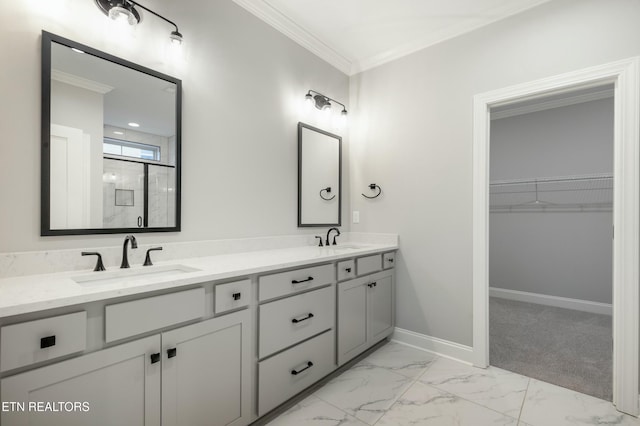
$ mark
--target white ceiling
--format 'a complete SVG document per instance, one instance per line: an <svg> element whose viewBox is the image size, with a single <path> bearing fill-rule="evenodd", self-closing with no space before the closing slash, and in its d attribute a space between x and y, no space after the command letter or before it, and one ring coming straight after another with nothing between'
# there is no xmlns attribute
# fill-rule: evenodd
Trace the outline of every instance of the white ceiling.
<svg viewBox="0 0 640 426"><path fill-rule="evenodd" d="M56 43L52 43L52 69L80 78L97 85L103 85L111 89L104 92L104 124L127 129L132 129L128 126L128 122L136 122L140 124L136 131L157 135L169 137L176 134L175 106L175 84L91 55L76 53L66 46Z"/></svg>
<svg viewBox="0 0 640 426"><path fill-rule="evenodd" d="M531 8L550 0L233 0L237 3L314 53L349 75L377 66L437 43Z"/></svg>

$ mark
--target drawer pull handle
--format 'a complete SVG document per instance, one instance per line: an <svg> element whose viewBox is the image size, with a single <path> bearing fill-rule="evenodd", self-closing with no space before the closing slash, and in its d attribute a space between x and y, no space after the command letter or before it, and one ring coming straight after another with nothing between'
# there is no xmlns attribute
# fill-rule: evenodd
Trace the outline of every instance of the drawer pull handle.
<svg viewBox="0 0 640 426"><path fill-rule="evenodd" d="M377 283L375 282L373 282L366 285L370 288L376 287L377 285Z"/></svg>
<svg viewBox="0 0 640 426"><path fill-rule="evenodd" d="M167 350L167 356L168 358L172 358L176 356L177 354L177 350L176 348L172 348Z"/></svg>
<svg viewBox="0 0 640 426"><path fill-rule="evenodd" d="M299 319L296 318L292 319L292 323L296 324L307 320L312 318L315 316L311 313L309 313L306 317Z"/></svg>
<svg viewBox="0 0 640 426"><path fill-rule="evenodd" d="M311 361L307 361L307 366L299 370L292 370L291 373L293 375L297 375L312 367L314 365Z"/></svg>
<svg viewBox="0 0 640 426"><path fill-rule="evenodd" d="M310 276L306 279L302 280L292 280L292 284L299 284L301 283L313 281L314 278Z"/></svg>
<svg viewBox="0 0 640 426"><path fill-rule="evenodd" d="M388 258L387 261L391 263L395 262L394 261L394 259L392 258Z"/></svg>
<svg viewBox="0 0 640 426"><path fill-rule="evenodd" d="M44 337L40 339L40 348L42 349L50 347L55 346L56 342L56 337L57 336L54 335L50 336Z"/></svg>
<svg viewBox="0 0 640 426"><path fill-rule="evenodd" d="M233 293L232 296L235 301L240 300L241 298L241 293L239 292L237 293Z"/></svg>
<svg viewBox="0 0 640 426"><path fill-rule="evenodd" d="M347 273L351 273L352 269L351 267L347 267L349 268L345 268L345 270Z"/></svg>
<svg viewBox="0 0 640 426"><path fill-rule="evenodd" d="M150 355L151 363L152 364L154 364L160 361L160 353L154 353Z"/></svg>

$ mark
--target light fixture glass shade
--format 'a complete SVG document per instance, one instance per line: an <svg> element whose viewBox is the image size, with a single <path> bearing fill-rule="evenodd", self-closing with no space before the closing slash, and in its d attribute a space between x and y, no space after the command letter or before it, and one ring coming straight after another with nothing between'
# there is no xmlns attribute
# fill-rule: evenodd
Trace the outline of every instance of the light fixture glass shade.
<svg viewBox="0 0 640 426"><path fill-rule="evenodd" d="M171 43L177 45L181 45L183 41L183 37L181 33L176 30L171 32L170 37Z"/></svg>
<svg viewBox="0 0 640 426"><path fill-rule="evenodd" d="M333 127L337 130L341 130L345 128L347 120L347 113L346 109L342 108L344 109L338 114L333 115Z"/></svg>
<svg viewBox="0 0 640 426"><path fill-rule="evenodd" d="M132 26L137 24L138 21L132 11L122 6L113 6L109 11L109 18L119 23L125 23Z"/></svg>

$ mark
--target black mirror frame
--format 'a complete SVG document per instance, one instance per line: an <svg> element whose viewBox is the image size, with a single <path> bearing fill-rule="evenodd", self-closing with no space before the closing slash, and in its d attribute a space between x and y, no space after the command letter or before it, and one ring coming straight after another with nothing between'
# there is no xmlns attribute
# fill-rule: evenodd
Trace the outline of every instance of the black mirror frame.
<svg viewBox="0 0 640 426"><path fill-rule="evenodd" d="M182 84L181 80L106 53L90 47L42 30L41 121L41 236L81 235L135 233L164 232L181 232L181 134ZM72 48L79 49L88 54L169 82L176 84L176 197L175 226L169 227L123 228L60 229L50 229L50 152L51 86L51 47L53 42Z"/></svg>
<svg viewBox="0 0 640 426"><path fill-rule="evenodd" d="M298 227L314 227L341 226L342 214L342 137L304 123L300 122L298 124ZM338 140L339 152L339 165L338 169L339 175L339 179L338 184L339 188L338 193L338 223L312 224L302 224L302 131L305 128L320 133Z"/></svg>

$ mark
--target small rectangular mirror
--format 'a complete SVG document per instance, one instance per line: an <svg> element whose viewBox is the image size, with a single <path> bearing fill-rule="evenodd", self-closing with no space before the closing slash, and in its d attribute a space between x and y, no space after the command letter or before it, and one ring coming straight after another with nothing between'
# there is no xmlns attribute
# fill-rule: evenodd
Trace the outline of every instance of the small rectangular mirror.
<svg viewBox="0 0 640 426"><path fill-rule="evenodd" d="M180 231L181 91L181 81L174 78L44 31L42 37L42 164L41 235L73 235L111 233Z"/></svg>
<svg viewBox="0 0 640 426"><path fill-rule="evenodd" d="M341 226L341 187L342 179L341 166L342 154L341 147L342 141L341 137L300 122L298 126L298 227L314 227Z"/></svg>

